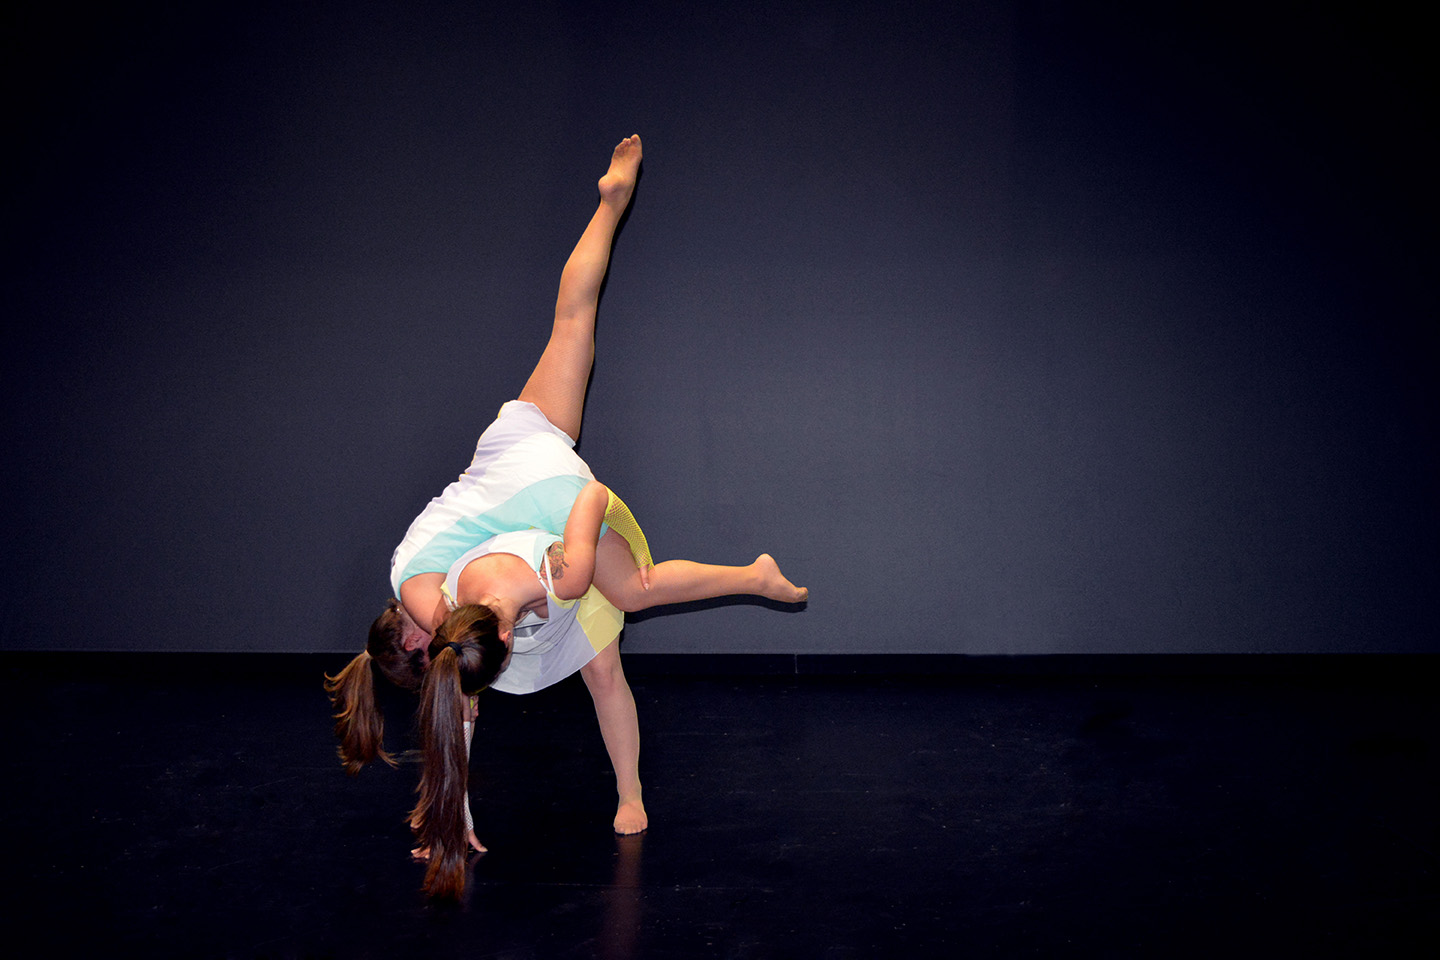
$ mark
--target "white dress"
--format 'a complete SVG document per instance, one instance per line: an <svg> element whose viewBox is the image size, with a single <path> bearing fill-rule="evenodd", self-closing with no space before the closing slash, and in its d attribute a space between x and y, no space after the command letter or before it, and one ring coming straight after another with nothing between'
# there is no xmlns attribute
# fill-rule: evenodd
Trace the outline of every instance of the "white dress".
<svg viewBox="0 0 1440 960"><path fill-rule="evenodd" d="M593 586L578 600L564 601L555 596L544 551L561 538L575 499L594 475L573 450L573 440L549 422L534 404L511 400L480 437L470 468L428 505L412 524L392 557L391 583L397 597L404 581L420 573L445 573L449 595L454 597L460 571L475 558L495 552L513 554L528 562L547 589L549 620L527 619L518 624L510 662L490 686L508 693L528 693L548 686L579 670L619 635L624 615Z"/></svg>

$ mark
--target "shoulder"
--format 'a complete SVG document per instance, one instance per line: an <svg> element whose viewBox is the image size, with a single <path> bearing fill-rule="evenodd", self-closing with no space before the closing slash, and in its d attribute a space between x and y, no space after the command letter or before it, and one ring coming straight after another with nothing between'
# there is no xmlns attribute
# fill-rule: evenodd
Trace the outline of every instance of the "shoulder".
<svg viewBox="0 0 1440 960"><path fill-rule="evenodd" d="M417 573L400 584L399 599L406 612L418 625L431 632L446 616L446 607L441 589L445 580L444 573Z"/></svg>
<svg viewBox="0 0 1440 960"><path fill-rule="evenodd" d="M445 574L437 572L428 572L416 574L406 579L400 586L400 598L403 602L407 596L428 596L433 593L438 594L441 586L444 582Z"/></svg>

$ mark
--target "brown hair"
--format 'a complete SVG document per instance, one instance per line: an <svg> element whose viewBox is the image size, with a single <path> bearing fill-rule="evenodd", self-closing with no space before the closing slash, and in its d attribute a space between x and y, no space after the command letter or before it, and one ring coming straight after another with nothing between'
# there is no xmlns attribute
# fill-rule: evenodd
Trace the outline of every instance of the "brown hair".
<svg viewBox="0 0 1440 960"><path fill-rule="evenodd" d="M420 845L430 852L423 888L429 896L457 899L464 888L464 860L467 847L465 808L468 785L468 759L463 731L465 697L485 689L499 672L509 651L499 637L499 620L490 608L472 604L457 608L436 631L429 648L430 664L422 683L417 721L421 733L423 766L418 801L409 818Z"/></svg>
<svg viewBox="0 0 1440 960"><path fill-rule="evenodd" d="M335 709L335 732L341 741L337 751L348 774L355 775L368 763L378 758L393 767L397 763L383 747L383 718L375 700L375 671L379 670L389 680L402 688L415 691L420 688L424 672L424 658L420 650L406 651L403 646L404 626L399 601L391 597L383 611L370 627L366 649L335 676L325 675L325 688Z"/></svg>

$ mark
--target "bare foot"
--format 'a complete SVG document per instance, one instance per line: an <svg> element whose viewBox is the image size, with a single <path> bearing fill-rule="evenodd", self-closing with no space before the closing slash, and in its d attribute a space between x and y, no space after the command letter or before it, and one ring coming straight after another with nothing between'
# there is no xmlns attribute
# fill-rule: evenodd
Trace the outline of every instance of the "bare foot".
<svg viewBox="0 0 1440 960"><path fill-rule="evenodd" d="M798 587L785 578L773 557L767 554L761 554L752 565L761 580L755 594L774 600L787 603L802 603L808 600L808 588Z"/></svg>
<svg viewBox="0 0 1440 960"><path fill-rule="evenodd" d="M639 135L633 135L621 141L615 148L608 172L597 182L602 202L622 208L628 204L635 185L642 156L642 145Z"/></svg>
<svg viewBox="0 0 1440 960"><path fill-rule="evenodd" d="M623 835L635 834L645 831L648 827L648 818L642 801L638 800L621 801L617 809L617 813L613 824L615 833Z"/></svg>

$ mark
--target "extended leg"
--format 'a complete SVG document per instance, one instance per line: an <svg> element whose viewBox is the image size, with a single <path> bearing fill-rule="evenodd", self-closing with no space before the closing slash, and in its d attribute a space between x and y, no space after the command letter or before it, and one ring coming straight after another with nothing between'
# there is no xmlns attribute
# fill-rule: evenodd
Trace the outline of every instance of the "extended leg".
<svg viewBox="0 0 1440 960"><path fill-rule="evenodd" d="M616 146L608 172L599 180L600 204L570 256L562 272L551 338L518 399L535 403L552 423L574 438L578 438L582 420L584 397L594 358L594 332L599 293L607 268L613 236L632 194L642 156L641 138L631 135Z"/></svg>
<svg viewBox="0 0 1440 960"><path fill-rule="evenodd" d="M623 672L617 642L613 642L582 669L582 675L592 696L603 739L615 771L618 799L617 813L614 822L614 832L621 834L639 833L648 827L648 818L644 807L638 774L639 738L638 721L634 699Z"/></svg>
<svg viewBox="0 0 1440 960"><path fill-rule="evenodd" d="M794 585L786 578L771 555L763 554L747 566L729 566L705 564L687 560L668 560L654 566L650 572L650 588L645 590L627 543L613 531L608 531L598 544L593 582L616 607L626 612L635 612L656 606L733 595L753 595L788 603L799 603L808 600L808 589Z"/></svg>

